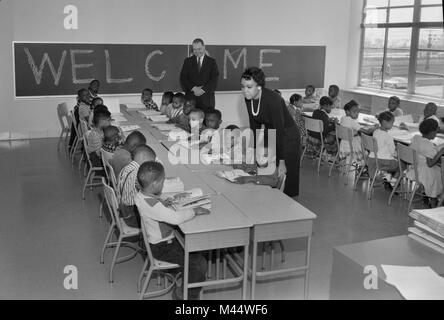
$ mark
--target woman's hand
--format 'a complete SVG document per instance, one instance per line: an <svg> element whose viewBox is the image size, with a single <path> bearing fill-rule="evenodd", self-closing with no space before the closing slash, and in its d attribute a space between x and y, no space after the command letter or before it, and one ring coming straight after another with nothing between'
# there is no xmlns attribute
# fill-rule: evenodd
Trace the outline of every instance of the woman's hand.
<svg viewBox="0 0 444 320"><path fill-rule="evenodd" d="M278 172L278 176L281 176L286 175L287 171L285 163L285 160L281 160L279 161Z"/></svg>

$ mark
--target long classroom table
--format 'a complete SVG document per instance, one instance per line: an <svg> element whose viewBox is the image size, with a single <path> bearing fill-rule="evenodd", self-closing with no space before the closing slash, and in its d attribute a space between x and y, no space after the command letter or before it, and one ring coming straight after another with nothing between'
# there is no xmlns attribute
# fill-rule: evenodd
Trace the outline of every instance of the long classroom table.
<svg viewBox="0 0 444 320"><path fill-rule="evenodd" d="M248 265L248 244L252 243L251 292L251 298L254 299L255 293L256 278L272 275L285 274L290 272L305 271L304 298L308 297L308 277L312 229L313 221L316 215L283 193L267 186L248 185L237 185L215 176L214 171L230 168L223 165L172 165L168 158L169 149L175 142L156 139L155 130L160 131L153 127L136 112L128 112L133 119L127 118L131 124L138 124L141 128L141 132L147 136L148 144L155 149L158 157L164 164L169 175L180 176L187 188L192 184L198 184L207 193L212 195L212 213L208 216L199 216L179 226L184 235L184 249L187 258L190 252L210 250L240 246L244 246L243 269L242 276L232 279L216 280L190 285L184 280L184 298L188 297L186 288L243 281L243 299L246 294L246 284ZM307 237L306 259L305 266L261 272L256 271L257 259L257 248L259 242L282 240ZM185 260L186 264L184 279L188 278L188 260ZM245 239L245 230L248 229L248 235Z"/></svg>

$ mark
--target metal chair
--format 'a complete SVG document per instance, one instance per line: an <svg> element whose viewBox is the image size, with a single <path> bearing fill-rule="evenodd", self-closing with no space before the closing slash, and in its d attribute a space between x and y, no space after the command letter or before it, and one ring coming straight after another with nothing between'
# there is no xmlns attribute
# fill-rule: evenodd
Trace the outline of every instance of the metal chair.
<svg viewBox="0 0 444 320"><path fill-rule="evenodd" d="M353 141L354 133L353 129L336 124L336 138L338 149L335 155L333 162L330 167L329 174L330 178L333 168L336 166L340 168L340 172L345 176L345 185L349 184L348 183L348 177L350 173L353 166L353 158L354 150L352 142ZM341 158L339 147L342 140L348 143L350 149L350 153L345 158ZM356 171L356 167L352 171ZM338 161L338 164L335 163Z"/></svg>
<svg viewBox="0 0 444 320"><path fill-rule="evenodd" d="M142 233L147 254L138 282L137 286L137 290L139 294L139 299L149 298L165 294L174 287L176 278L174 276L164 271L180 268L180 265L172 263L161 261L154 258L151 251L150 244L148 240L148 234L144 223L142 221L141 226ZM146 293L152 275L155 271L160 272L164 275L164 288L162 289ZM142 281L145 277L142 288L141 287Z"/></svg>
<svg viewBox="0 0 444 320"><path fill-rule="evenodd" d="M301 163L308 148L311 147L314 152L315 148L315 146L314 148L315 143L319 141L319 139L313 137L309 135L310 131L312 133L318 134L320 135L320 142L321 148L319 153L318 168L318 174L319 172L322 159L322 155L325 149L324 145L323 128L323 124L322 120L313 119L308 117L304 117L305 125L308 135L306 145L303 151L301 158Z"/></svg>
<svg viewBox="0 0 444 320"><path fill-rule="evenodd" d="M78 150L82 151L81 150L81 147L83 143L82 140L83 140L83 136L79 133L79 125L76 120L76 119L74 114L72 110L70 113L71 114L71 118L76 135L75 139L74 139L72 147L69 155L71 159L72 166L74 166L75 156ZM83 157L83 151L82 153L82 159Z"/></svg>
<svg viewBox="0 0 444 320"><path fill-rule="evenodd" d="M113 167L111 166L104 156L104 152L105 151L101 150L101 157L103 166L107 180L108 184L113 188L116 193L117 191L117 182L114 171ZM100 205L99 212L99 218L102 219L103 215L103 206L105 202L105 198L103 198Z"/></svg>
<svg viewBox="0 0 444 320"><path fill-rule="evenodd" d="M102 186L102 182L93 182L98 179L100 179L101 181L102 176L96 176L95 173L100 171L100 172L104 170L104 168L102 167L94 167L90 159L90 157L88 151L88 141L87 136L88 132L87 132L83 134L83 138L84 152L86 160L86 165L89 169L87 174L83 188L82 194L82 198L84 201L85 197L85 192L88 187L92 188L91 189L91 191L94 186ZM80 127L83 128L79 131L85 132L86 126L86 122L83 120L80 121Z"/></svg>
<svg viewBox="0 0 444 320"><path fill-rule="evenodd" d="M369 176L368 178L367 195L368 200L371 200L372 192L376 178L381 172L379 168L377 153L378 152L377 141L371 136L361 133L361 141L362 149L364 156L364 166L359 171L358 175L355 180L354 187L355 191L357 188L357 183L361 176L365 166L368 165L369 158L369 154L372 152L374 154L374 158L376 163L376 168L375 173L373 177Z"/></svg>
<svg viewBox="0 0 444 320"><path fill-rule="evenodd" d="M57 150L60 150L60 145L63 141L65 147L65 151L69 150L68 149L68 144L72 121L68 111L68 108L66 103L62 103L57 106L57 114L58 118L61 128L61 133L58 142L57 146Z"/></svg>
<svg viewBox="0 0 444 320"><path fill-rule="evenodd" d="M418 164L417 155L415 150L407 146L397 142L397 146L398 159L400 174L391 193L388 201L388 205L391 205L392 198L396 191L397 193L405 194L408 198L408 205L407 212L410 213L412 204L415 194L423 195L422 191L421 193L417 192L422 185L419 181L418 174ZM412 179L408 177L407 172L409 172L409 168L413 170L414 178ZM403 170L402 162L403 163L407 164L407 168ZM397 187L401 184L401 190L397 191ZM403 188L401 181L405 181L405 185Z"/></svg>
<svg viewBox="0 0 444 320"><path fill-rule="evenodd" d="M113 273L115 265L133 259L139 252L143 252L145 251L133 243L125 241L127 239L141 236L141 229L129 227L121 217L120 218L117 200L114 190L107 184L104 177L102 177L102 182L106 201L111 217L111 222L108 233L101 251L100 262L102 265L104 262L104 256L106 249L114 247L115 249L109 272L109 282L113 283ZM122 246L128 247L136 251L129 255L118 258L119 251ZM114 234L117 238L117 242L111 242L112 237Z"/></svg>

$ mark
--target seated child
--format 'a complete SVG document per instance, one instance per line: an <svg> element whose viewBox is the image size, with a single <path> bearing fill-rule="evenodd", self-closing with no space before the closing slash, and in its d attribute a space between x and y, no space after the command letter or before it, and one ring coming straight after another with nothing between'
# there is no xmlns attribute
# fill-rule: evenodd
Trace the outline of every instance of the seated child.
<svg viewBox="0 0 444 320"><path fill-rule="evenodd" d="M345 104L344 109L346 113L346 116L343 116L340 121L340 125L349 128L353 129L353 136L352 145L354 152L352 156L354 161L361 161L363 158L361 143L361 138L358 133L363 127L357 121L359 114L359 104L354 100L352 100ZM349 156L351 152L349 142L342 140L339 147L339 153L341 158L345 158Z"/></svg>
<svg viewBox="0 0 444 320"><path fill-rule="evenodd" d="M90 107L88 103L88 90L83 88L83 89L78 90L76 99L77 103L75 107L74 108L74 112L73 112L75 119L76 123L78 124L80 123L80 119L86 120L88 122L89 121L90 113ZM74 127L74 123L72 123L71 130L71 132L69 144L69 148L73 147L74 141L76 137L76 131Z"/></svg>
<svg viewBox="0 0 444 320"><path fill-rule="evenodd" d="M332 107L335 108L341 108L341 101L339 97L340 90L338 86L336 85L330 85L328 92L328 95L332 102Z"/></svg>
<svg viewBox="0 0 444 320"><path fill-rule="evenodd" d="M387 132L392 129L394 121L394 117L392 113L388 111L380 113L377 120L380 122L380 127L374 131L373 138L376 139L377 147L377 153L379 168L381 170L387 172L392 175L392 178L388 177L385 186L389 189L391 189L390 184L394 183L399 175L399 165L397 159L397 153L393 137ZM370 177L374 177L376 169L376 162L374 153L370 152L368 160L368 169Z"/></svg>
<svg viewBox="0 0 444 320"><path fill-rule="evenodd" d="M302 108L303 108L301 95L297 94L293 94L290 98L290 103L287 108L290 114L294 120L298 128L301 138L301 139L305 139L307 135L306 129L305 128L305 124L302 113Z"/></svg>
<svg viewBox="0 0 444 320"><path fill-rule="evenodd" d="M392 113L394 117L403 116L404 114L403 110L399 107L400 105L400 100L397 96L393 96L389 98L388 103L388 107L387 111L391 112Z"/></svg>
<svg viewBox="0 0 444 320"><path fill-rule="evenodd" d="M189 121L190 133L199 133L199 137L203 130L207 129L206 128L204 124L205 116L205 114L203 110L197 108L193 110L192 110L189 115Z"/></svg>
<svg viewBox="0 0 444 320"><path fill-rule="evenodd" d="M94 110L99 106L104 104L103 99L99 97L95 97L97 98L92 99L91 105L91 109Z"/></svg>
<svg viewBox="0 0 444 320"><path fill-rule="evenodd" d="M145 106L148 109L159 111L159 109L156 103L153 101L152 96L153 96L153 92L151 89L147 88L142 91L141 100L141 101Z"/></svg>
<svg viewBox="0 0 444 320"><path fill-rule="evenodd" d="M302 100L302 103L315 103L316 101L315 90L316 90L314 86L312 85L308 85L305 90L305 96Z"/></svg>
<svg viewBox="0 0 444 320"><path fill-rule="evenodd" d="M137 181L137 173L142 163L149 161L156 161L156 154L148 145L140 145L134 149L131 154L132 160L128 165L123 168L119 175L118 182L119 208L121 216L129 227L140 228L140 218L135 203L134 198L138 191L139 187Z"/></svg>
<svg viewBox="0 0 444 320"><path fill-rule="evenodd" d="M104 131L103 131L106 127L110 126L110 120L111 114L106 111L99 111L94 113L93 126L87 136L88 148L86 151L89 155L91 162L94 167L102 167L101 156L100 151L102 147L104 135Z"/></svg>
<svg viewBox="0 0 444 320"><path fill-rule="evenodd" d="M176 124L177 127L188 132L190 132L189 121L189 116L190 112L196 108L196 99L195 97L187 96L186 99L185 105L183 109L183 112L180 116L177 123Z"/></svg>
<svg viewBox="0 0 444 320"><path fill-rule="evenodd" d="M439 163L441 158L444 154L444 148L438 149L431 141L436 137L438 130L438 124L432 117L421 122L419 129L422 136L416 134L413 138L410 147L416 150L418 162L418 176L419 182L423 185L426 196L430 198L430 204L432 208L436 207L438 205L442 205L442 201L444 200L443 185ZM410 178L415 178L413 170L412 168L406 175Z"/></svg>
<svg viewBox="0 0 444 320"><path fill-rule="evenodd" d="M441 120L436 116L437 110L437 106L435 103L431 102L429 103L427 103L423 111L423 116L420 117L419 122L420 123L425 120L430 119L431 119L435 120L438 124L439 125L441 124Z"/></svg>
<svg viewBox="0 0 444 320"><path fill-rule="evenodd" d="M104 132L104 141L102 147L102 154L105 158L103 160L109 163L109 162L113 156L116 150L121 144L122 137L121 136L119 128L114 126L108 126L103 130Z"/></svg>
<svg viewBox="0 0 444 320"><path fill-rule="evenodd" d="M322 120L323 124L323 130L324 144L327 152L331 154L335 154L337 150L335 131L335 127L336 123L339 123L339 120L335 118L330 118L329 115L331 113L332 105L333 103L329 97L324 96L319 100L320 108L315 110L312 115L312 118L315 119ZM309 136L319 140L321 135L307 130L308 136Z"/></svg>
<svg viewBox="0 0 444 320"><path fill-rule="evenodd" d="M129 134L124 143L122 148L119 148L115 151L113 156L109 162L113 168L117 180L122 169L132 161L131 153L137 146L146 144L146 138L140 131L134 131Z"/></svg>
<svg viewBox="0 0 444 320"><path fill-rule="evenodd" d="M97 97L92 100L92 102L90 108L89 123L88 121L90 128L92 125L92 119L93 121L94 112L95 112L99 110L104 110L108 111L108 109L103 103L103 99L99 97Z"/></svg>
<svg viewBox="0 0 444 320"><path fill-rule="evenodd" d="M169 207L165 201L160 198L165 178L165 170L161 163L154 162L146 162L141 165L137 175L137 179L141 188L135 197L135 203L138 209L140 215L141 221L146 229L151 250L154 258L158 260L178 264L182 267L177 272L183 271L184 261L184 251L181 245L176 239L174 234L175 226L193 218L195 214L206 213L207 209L198 208L176 211ZM205 281L206 277L207 265L206 260L200 253L191 253L189 256L189 282L192 283ZM192 288L188 290L188 296L190 300L199 299L201 288ZM173 292L173 299L182 299L183 286L176 286Z"/></svg>
<svg viewBox="0 0 444 320"><path fill-rule="evenodd" d="M183 109L185 105L185 96L184 94L179 92L174 95L173 100L171 113L169 117L170 120L166 123L177 123L180 121L180 117L183 113Z"/></svg>
<svg viewBox="0 0 444 320"><path fill-rule="evenodd" d="M173 107L172 105L174 94L173 92L169 91L163 93L161 103L159 110L161 113L161 114L165 115L169 118L171 118L171 112Z"/></svg>
<svg viewBox="0 0 444 320"><path fill-rule="evenodd" d="M212 137L216 134L220 135L220 131L219 129L222 122L222 114L219 110L215 109L211 109L213 110L208 110L205 114L205 118L204 122L206 129L202 132L201 139L202 142L211 142Z"/></svg>

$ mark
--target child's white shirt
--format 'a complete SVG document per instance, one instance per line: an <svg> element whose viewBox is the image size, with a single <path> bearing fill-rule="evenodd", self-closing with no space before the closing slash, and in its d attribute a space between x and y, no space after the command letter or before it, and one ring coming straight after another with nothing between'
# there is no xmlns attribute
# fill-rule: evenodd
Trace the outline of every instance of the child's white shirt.
<svg viewBox="0 0 444 320"><path fill-rule="evenodd" d="M380 159L391 160L396 160L396 149L393 137L391 137L389 133L386 131L379 129L378 129L374 131L373 136L376 140L377 141L378 153L377 155L379 160ZM369 153L369 157L373 158L375 157L373 152Z"/></svg>
<svg viewBox="0 0 444 320"><path fill-rule="evenodd" d="M350 128L356 131L358 131L362 128L360 124L358 123L357 119L353 119L349 116L343 116L340 121L340 125L345 127Z"/></svg>

